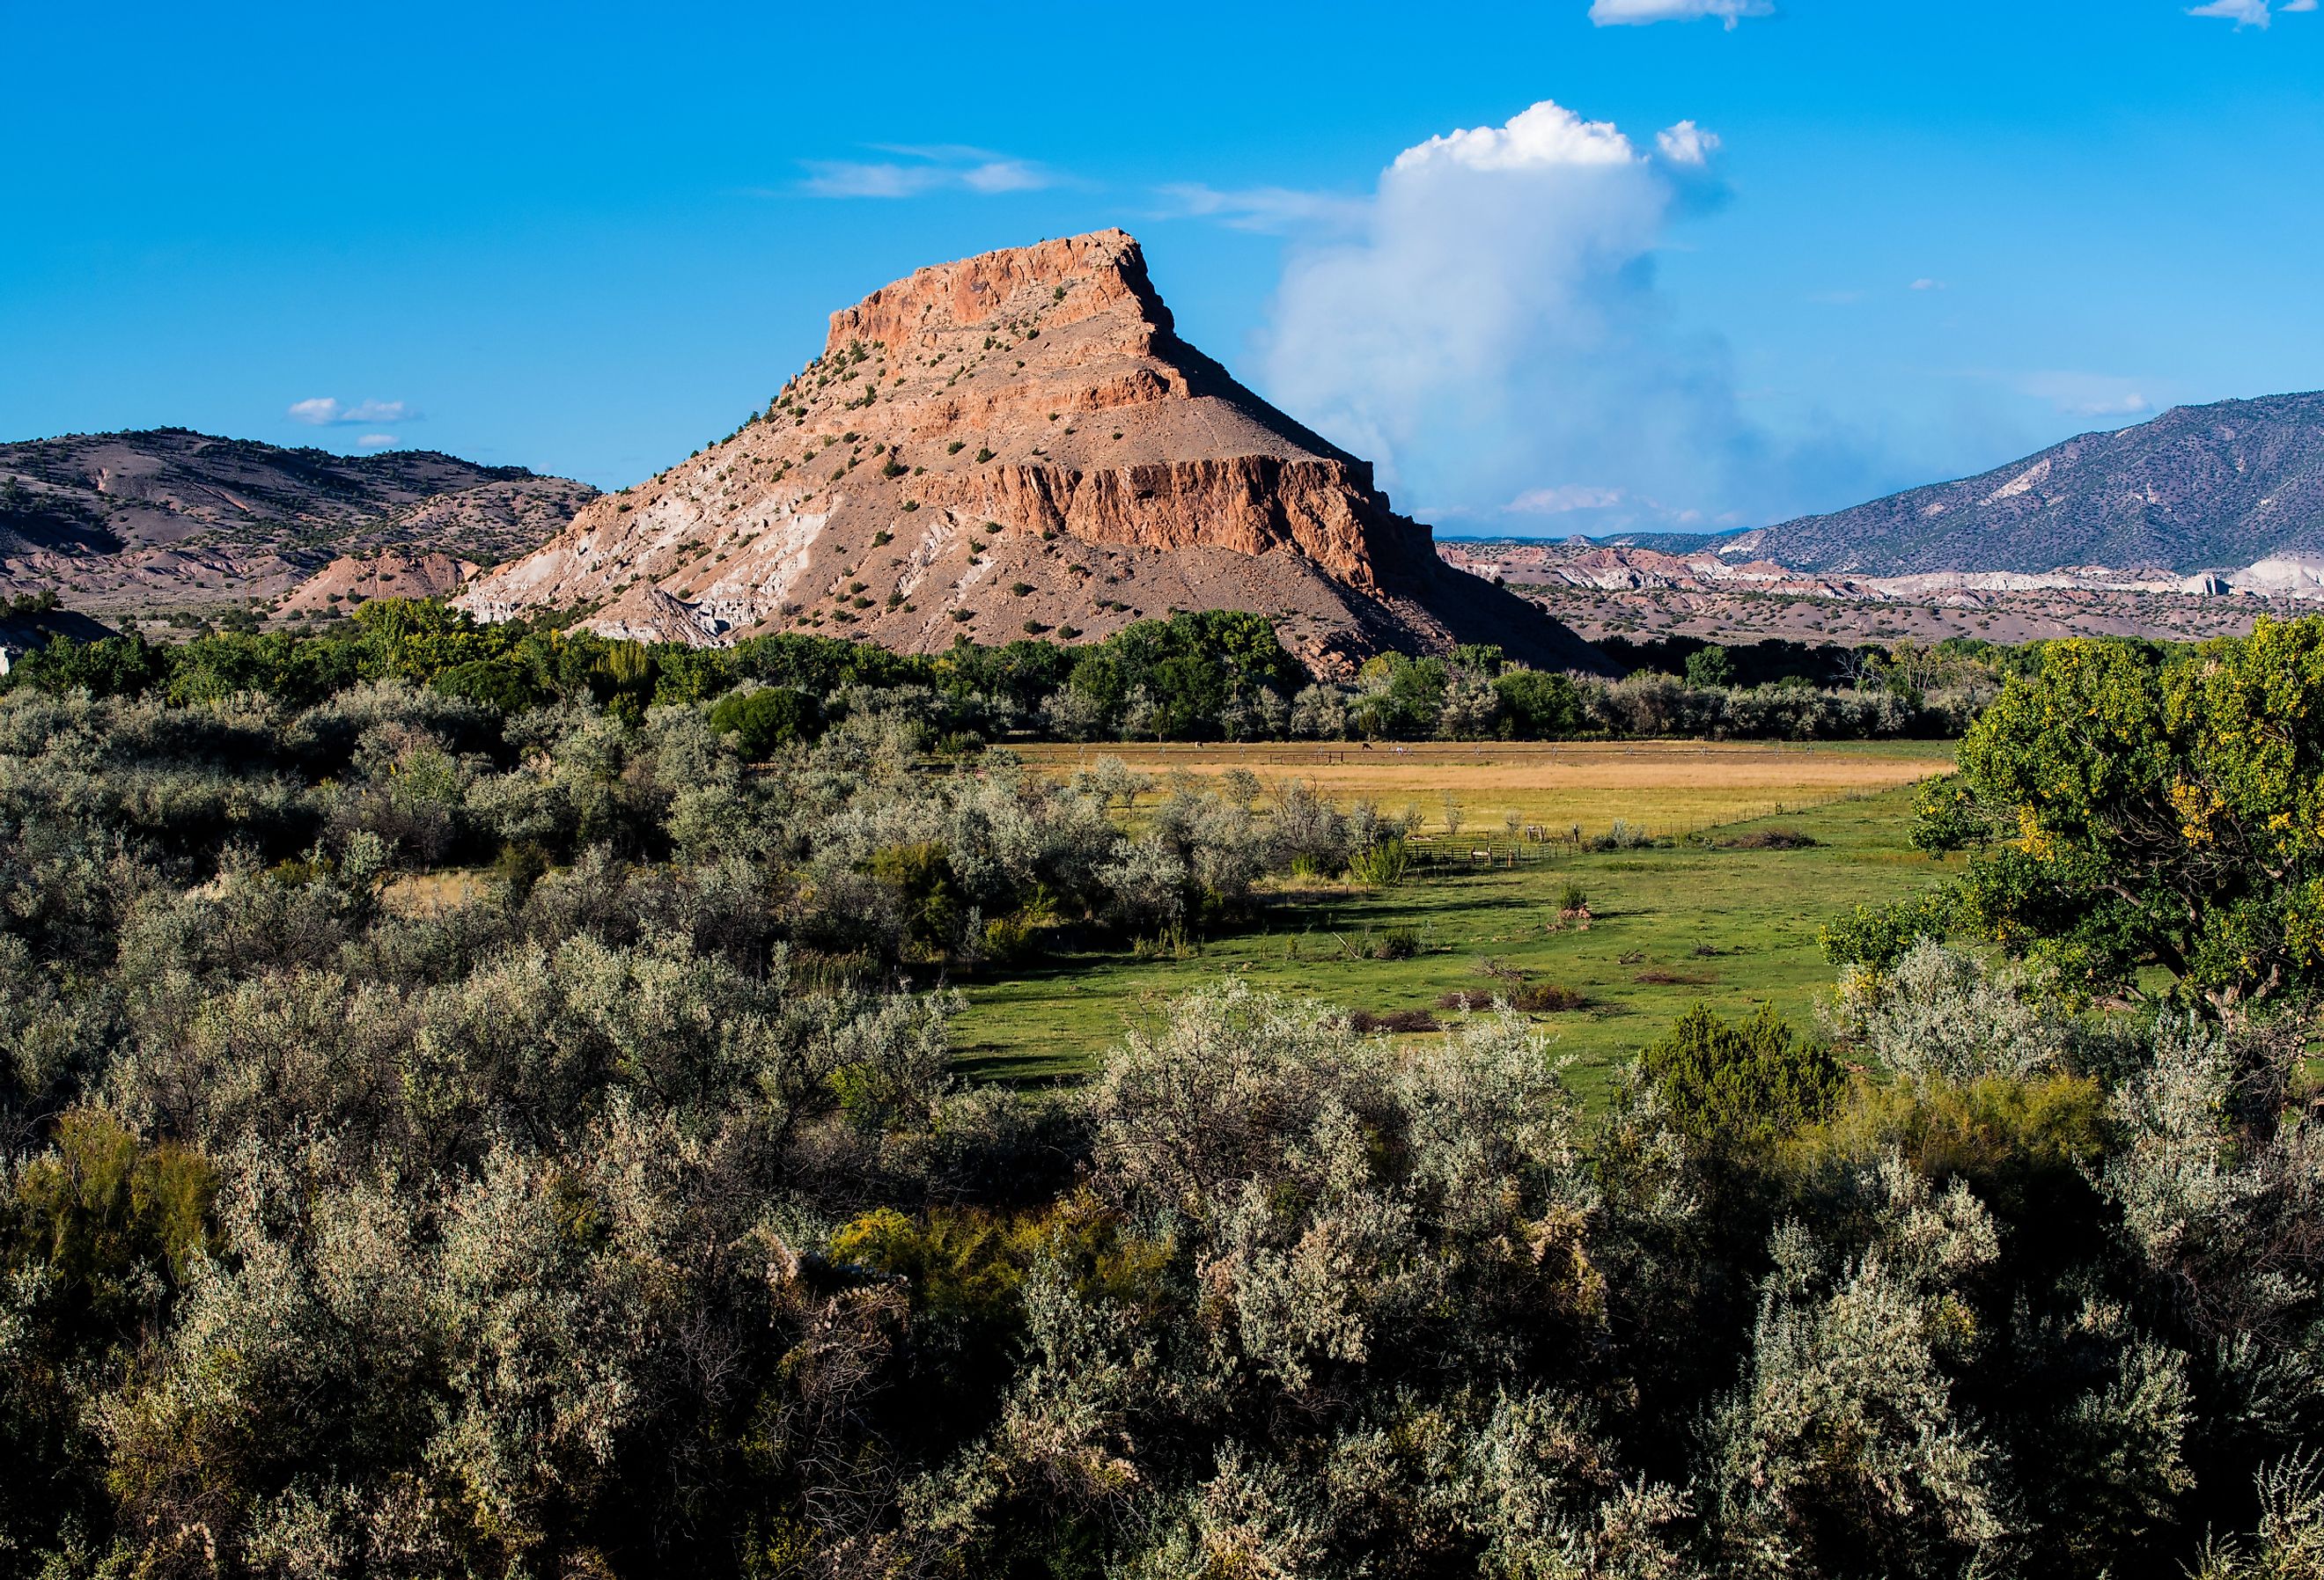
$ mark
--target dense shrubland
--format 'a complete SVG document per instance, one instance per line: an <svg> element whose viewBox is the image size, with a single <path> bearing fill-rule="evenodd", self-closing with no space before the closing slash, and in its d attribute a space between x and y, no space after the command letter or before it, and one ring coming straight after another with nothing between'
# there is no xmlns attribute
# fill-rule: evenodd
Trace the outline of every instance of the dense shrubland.
<svg viewBox="0 0 2324 1580"><path fill-rule="evenodd" d="M1490 647L1464 647L1444 659L1380 655L1346 683L1311 677L1258 615L1217 611L1139 623L1106 640L1077 647L1031 640L988 649L963 640L941 656L894 654L873 645L793 633L748 639L727 650L618 642L539 624L478 625L442 605L382 599L308 633L220 632L168 646L129 638L52 642L21 661L13 684L58 693L158 697L185 706L257 693L281 706L311 706L364 680L394 677L504 713L587 701L635 723L652 706L724 700L719 728L742 732L754 757L842 720L862 698L916 696L938 740L966 746L1019 734L1066 740L1550 739L1585 735L1837 739L1944 736L1958 734L2019 654L1973 643L1847 650L1773 642L1737 649L1637 650L1638 667L1619 681L1524 670Z"/></svg>
<svg viewBox="0 0 2324 1580"><path fill-rule="evenodd" d="M2324 1147L2302 1062L2312 977L2296 956L2268 994L2094 1005L2087 978L1908 937L1845 975L1823 1024L1703 1015L1645 1049L1609 1111L1583 1114L1519 1015L1453 1012L1414 1049L1358 1032L1344 1013L1228 983L1126 1038L1087 1088L1044 1095L964 1086L950 1070L941 971L1029 948L1060 929L1120 936L1231 918L1270 873L1336 870L1397 838L1396 822L1292 790L1265 815L1117 764L1051 785L1002 755L936 764L933 687L817 691L813 743L781 738L780 721L713 723L723 699L623 707L584 690L515 711L413 681L360 677L294 698L19 688L0 699L0 1573L32 1575L2312 1575L2324 1547ZM2304 698L2282 694L2280 730L2306 752ZM747 769L738 736L764 726L770 758Z"/></svg>

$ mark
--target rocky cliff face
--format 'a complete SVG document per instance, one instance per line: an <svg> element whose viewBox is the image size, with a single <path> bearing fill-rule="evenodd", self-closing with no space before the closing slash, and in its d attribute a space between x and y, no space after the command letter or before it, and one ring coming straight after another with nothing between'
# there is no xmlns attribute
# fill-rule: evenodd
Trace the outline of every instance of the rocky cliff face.
<svg viewBox="0 0 2324 1580"><path fill-rule="evenodd" d="M911 651L940 650L963 633L989 642L1041 634L1073 641L1184 608L1245 608L1272 615L1295 651L1330 669L1388 647L1439 651L1458 641L1492 640L1538 663L1592 665L1595 657L1553 620L1436 559L1428 530L1394 513L1368 467L1268 405L1177 336L1132 237L1109 230L924 269L833 315L825 352L730 438L640 486L598 500L540 551L481 577L461 601L489 619L542 605L586 607L591 626L610 634L715 643L779 629L862 636Z"/></svg>

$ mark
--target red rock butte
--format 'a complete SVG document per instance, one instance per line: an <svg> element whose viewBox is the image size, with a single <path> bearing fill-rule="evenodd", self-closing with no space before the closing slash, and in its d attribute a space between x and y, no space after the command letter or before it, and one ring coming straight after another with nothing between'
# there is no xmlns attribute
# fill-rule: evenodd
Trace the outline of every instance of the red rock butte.
<svg viewBox="0 0 2324 1580"><path fill-rule="evenodd" d="M544 605L586 610L586 624L606 634L712 643L783 629L864 638L908 651L938 651L964 634L991 643L1034 634L1084 641L1180 609L1239 608L1269 615L1290 649L1328 671L1383 650L1444 651L1459 641L1493 641L1536 664L1593 666L1597 655L1523 601L1438 561L1428 529L1394 513L1368 467L1273 408L1178 337L1134 238L1112 229L923 269L832 315L825 352L733 435L641 485L595 502L540 550L485 575L460 600L486 619Z"/></svg>

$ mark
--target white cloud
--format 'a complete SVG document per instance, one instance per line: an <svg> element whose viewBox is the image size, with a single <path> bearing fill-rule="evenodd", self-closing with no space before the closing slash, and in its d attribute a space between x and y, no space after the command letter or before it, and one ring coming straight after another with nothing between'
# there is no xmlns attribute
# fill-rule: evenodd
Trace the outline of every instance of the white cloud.
<svg viewBox="0 0 2324 1580"><path fill-rule="evenodd" d="M1674 164L1699 168L1706 165L1711 155L1718 150L1721 142L1717 134L1704 130L1691 119L1682 121L1656 134L1656 145L1665 159Z"/></svg>
<svg viewBox="0 0 2324 1580"><path fill-rule="evenodd" d="M2208 0L2209 3L2188 8L2189 16L2232 20L2238 31L2249 25L2264 30L2270 26L2271 16L2268 0Z"/></svg>
<svg viewBox="0 0 2324 1580"><path fill-rule="evenodd" d="M1611 123L1586 121L1546 99L1526 109L1502 126L1462 129L1434 137L1397 155L1389 175L1448 168L1478 171L1520 171L1633 164L1639 159L1629 141Z"/></svg>
<svg viewBox="0 0 2324 1580"><path fill-rule="evenodd" d="M1597 26L1648 24L1668 21L1687 21L1717 17L1730 32L1741 18L1775 14L1774 0L1593 0L1589 18Z"/></svg>
<svg viewBox="0 0 2324 1580"><path fill-rule="evenodd" d="M355 440L357 447L365 449L378 449L392 447L399 441L395 435L383 433L363 435Z"/></svg>
<svg viewBox="0 0 2324 1580"><path fill-rule="evenodd" d="M803 161L807 174L800 188L812 195L834 198L901 199L944 190L961 190L988 196L1042 189L1060 184L1057 175L1035 162L978 148L957 145L881 145L876 151L898 156L885 161Z"/></svg>
<svg viewBox="0 0 2324 1580"><path fill-rule="evenodd" d="M1690 172L1668 158L1647 158L1620 129L1544 101L1501 125L1434 136L1396 157L1357 219L1329 233L1296 231L1259 345L1259 374L1266 393L1321 432L1378 464L1385 486L1477 517L1614 511L1666 522L1697 508L1775 512L1799 504L1802 455L1771 442L1741 417L1720 341L1678 328L1654 273L1674 214L1686 205Z"/></svg>
<svg viewBox="0 0 2324 1580"><path fill-rule="evenodd" d="M1910 282L1908 289L1916 292L1929 292L1941 291L1950 289L1945 282L1928 277L1917 278Z"/></svg>
<svg viewBox="0 0 2324 1580"><path fill-rule="evenodd" d="M1621 504L1628 496L1623 489L1567 485L1529 489L1511 500L1504 509L1512 513L1550 515L1608 509Z"/></svg>
<svg viewBox="0 0 2324 1580"><path fill-rule="evenodd" d="M315 397L294 402L287 410L286 415L294 421L311 426L376 426L418 420L419 414L402 402L364 401L350 407L331 397Z"/></svg>

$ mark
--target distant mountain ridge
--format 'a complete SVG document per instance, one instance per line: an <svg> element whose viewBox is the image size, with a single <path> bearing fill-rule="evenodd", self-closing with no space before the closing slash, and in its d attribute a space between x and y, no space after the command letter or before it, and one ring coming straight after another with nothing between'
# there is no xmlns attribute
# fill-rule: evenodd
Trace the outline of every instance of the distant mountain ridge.
<svg viewBox="0 0 2324 1580"><path fill-rule="evenodd" d="M1966 479L1916 488L1842 511L1723 538L1691 541L1729 558L1771 559L1794 568L1839 574L1893 576L1938 572L2044 572L2068 567L2157 568L2183 572L2246 567L2273 559L2324 556L2324 391L2180 407L2131 428L2080 435L2030 457ZM1676 547L1676 542L1627 538L1643 547Z"/></svg>
<svg viewBox="0 0 2324 1580"><path fill-rule="evenodd" d="M484 466L434 451L396 450L355 457L310 448L290 448L167 428L0 443L0 593L55 587L76 608L116 614L223 604L282 592L342 555L444 552L487 562L525 553L562 528L598 492L586 485L512 467Z"/></svg>

